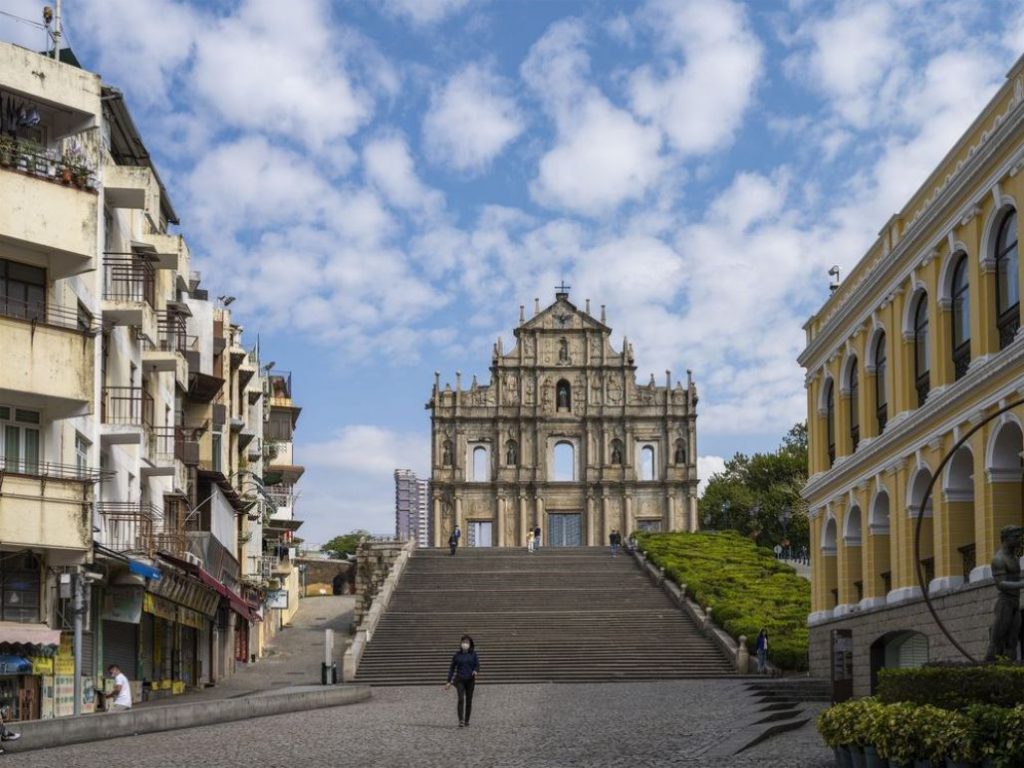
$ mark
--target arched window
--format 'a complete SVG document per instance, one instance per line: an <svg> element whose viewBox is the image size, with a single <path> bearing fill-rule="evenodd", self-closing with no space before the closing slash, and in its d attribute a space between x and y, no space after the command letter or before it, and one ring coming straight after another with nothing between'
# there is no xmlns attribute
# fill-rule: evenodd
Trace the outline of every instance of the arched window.
<svg viewBox="0 0 1024 768"><path fill-rule="evenodd" d="M558 482L570 482L575 481L575 450L573 444L568 442L558 442L554 448L554 480Z"/></svg>
<svg viewBox="0 0 1024 768"><path fill-rule="evenodd" d="M828 379L826 383L826 391L825 395L826 403L826 413L827 455L829 467L833 466L836 456L835 433L835 414L834 387L832 379Z"/></svg>
<svg viewBox="0 0 1024 768"><path fill-rule="evenodd" d="M886 345L886 338L884 333L880 333L877 338L874 349L875 367L875 393L878 434L882 433L887 422L887 398L886 375L887 364Z"/></svg>
<svg viewBox="0 0 1024 768"><path fill-rule="evenodd" d="M857 361L854 357L849 367L848 376L848 387L850 395L850 401L849 405L850 409L850 428L851 450L855 452L858 446L860 437L859 414L859 399L858 366Z"/></svg>
<svg viewBox="0 0 1024 768"><path fill-rule="evenodd" d="M610 448L610 465L622 465L623 461L623 446L622 441L616 438L611 441Z"/></svg>
<svg viewBox="0 0 1024 768"><path fill-rule="evenodd" d="M959 379L966 374L970 361L970 323L969 300L969 285L967 269L968 263L966 254L960 254L954 268L951 287L952 315L952 353L955 379Z"/></svg>
<svg viewBox="0 0 1024 768"><path fill-rule="evenodd" d="M1000 349L1004 348L1012 342L1019 328L1019 260L1016 212L1012 210L1004 216L1000 225L996 245L996 269L997 323Z"/></svg>
<svg viewBox="0 0 1024 768"><path fill-rule="evenodd" d="M654 474L654 466L655 452L652 446L646 445L641 448L640 459L640 480L645 481L651 481L655 479Z"/></svg>
<svg viewBox="0 0 1024 768"><path fill-rule="evenodd" d="M925 403L930 387L930 364L928 348L928 319L927 294L923 291L918 298L914 310L914 319L913 323L914 339L915 382L919 408Z"/></svg>
<svg viewBox="0 0 1024 768"><path fill-rule="evenodd" d="M567 380L560 380L556 386L556 406L558 411L567 411L571 410L571 386Z"/></svg>
<svg viewBox="0 0 1024 768"><path fill-rule="evenodd" d="M473 449L472 457L473 459L473 473L472 480L478 482L484 482L489 481L489 460L487 447L478 446Z"/></svg>

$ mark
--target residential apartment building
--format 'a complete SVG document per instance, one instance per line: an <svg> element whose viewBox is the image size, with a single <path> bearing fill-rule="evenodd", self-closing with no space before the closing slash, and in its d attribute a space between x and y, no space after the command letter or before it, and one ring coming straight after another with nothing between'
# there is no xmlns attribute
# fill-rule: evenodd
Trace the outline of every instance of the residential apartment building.
<svg viewBox="0 0 1024 768"><path fill-rule="evenodd" d="M395 500L396 538L401 541L415 539L418 547L430 547L431 537L429 511L430 507L429 480L419 478L412 470L398 468L394 473L396 492Z"/></svg>
<svg viewBox="0 0 1024 768"><path fill-rule="evenodd" d="M940 619L974 658L985 657L995 593L990 565L1005 525L1022 525L1022 464L1024 407L1010 407L1024 396L1024 342L1019 331L1022 273L1019 256L1020 207L1024 198L1024 58L1012 68L1003 87L906 205L886 223L874 245L806 325L807 345L799 359L807 373L810 478L804 492L810 510L813 550L813 592L810 625L812 674L833 677L845 694L869 694L880 668L963 658L929 615L919 582L919 571ZM919 553L914 546L918 515L923 515Z"/></svg>
<svg viewBox="0 0 1024 768"><path fill-rule="evenodd" d="M224 301L211 301L194 271L185 237L170 230L179 219L120 92L83 68L0 42L0 269L0 580L0 653L9 654L0 669L0 697L13 700L16 720L70 714L76 687L81 712L96 707L106 665L117 662L128 674L140 699L174 695L232 674L236 664L256 660L276 625L263 564L282 559L264 540L264 523L274 512L263 456L270 381L256 346L248 351ZM72 660L73 594L80 584L85 604L79 673Z"/></svg>

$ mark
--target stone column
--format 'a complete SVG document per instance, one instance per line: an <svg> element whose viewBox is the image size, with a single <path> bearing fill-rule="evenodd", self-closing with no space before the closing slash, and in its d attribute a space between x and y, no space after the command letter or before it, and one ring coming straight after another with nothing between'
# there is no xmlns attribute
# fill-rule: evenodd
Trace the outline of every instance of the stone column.
<svg viewBox="0 0 1024 768"><path fill-rule="evenodd" d="M601 500L601 518L598 527L599 544L603 545L608 536L610 526L608 518L608 497L607 492L603 492Z"/></svg>
<svg viewBox="0 0 1024 768"><path fill-rule="evenodd" d="M593 495L588 493L587 500L585 544L588 546L595 546L595 501Z"/></svg>
<svg viewBox="0 0 1024 768"><path fill-rule="evenodd" d="M624 501L624 517L623 526L621 532L624 538L628 538L633 531L634 522L633 517L633 498L630 494L626 494Z"/></svg>
<svg viewBox="0 0 1024 768"><path fill-rule="evenodd" d="M442 507L440 498L435 496L433 500L433 546L438 547L444 545L441 540L442 522L441 518L442 514Z"/></svg>
<svg viewBox="0 0 1024 768"><path fill-rule="evenodd" d="M519 546L525 546L528 536L528 525L527 502L525 494L520 494L519 499L519 529L520 535Z"/></svg>
<svg viewBox="0 0 1024 768"><path fill-rule="evenodd" d="M676 507L674 494L670 488L666 496L666 529L670 531L680 530L680 526L676 518Z"/></svg>
<svg viewBox="0 0 1024 768"><path fill-rule="evenodd" d="M535 500L535 512L536 516L533 525L535 527L540 527L541 531L541 538L542 546L549 546L549 541L548 536L549 532L544 513L544 499L538 495Z"/></svg>
<svg viewBox="0 0 1024 768"><path fill-rule="evenodd" d="M505 532L505 507L506 501L503 496L498 496L496 499L495 524L496 530L493 539L494 546L502 547L507 546Z"/></svg>
<svg viewBox="0 0 1024 768"><path fill-rule="evenodd" d="M458 527L462 532L462 540L460 540L460 546L464 546L464 542L468 535L464 529L464 525L462 505L462 501L461 496L456 495L454 503L455 505L455 518L454 525Z"/></svg>

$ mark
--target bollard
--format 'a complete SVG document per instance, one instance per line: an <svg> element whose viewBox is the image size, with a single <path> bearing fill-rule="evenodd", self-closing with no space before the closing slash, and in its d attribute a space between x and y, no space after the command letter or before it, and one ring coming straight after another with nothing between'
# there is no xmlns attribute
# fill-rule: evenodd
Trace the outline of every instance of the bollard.
<svg viewBox="0 0 1024 768"><path fill-rule="evenodd" d="M334 631L326 628L325 633L324 660L322 666L321 684L326 685L332 685L337 683L337 666L333 659L334 653Z"/></svg>

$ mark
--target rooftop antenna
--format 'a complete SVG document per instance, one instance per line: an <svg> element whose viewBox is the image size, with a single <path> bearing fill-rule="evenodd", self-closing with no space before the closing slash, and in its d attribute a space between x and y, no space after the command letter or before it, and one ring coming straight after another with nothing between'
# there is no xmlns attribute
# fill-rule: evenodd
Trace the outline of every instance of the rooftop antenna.
<svg viewBox="0 0 1024 768"><path fill-rule="evenodd" d="M830 279L829 287L830 293L834 293L838 289L840 282L840 269L838 265L834 265L828 272Z"/></svg>

